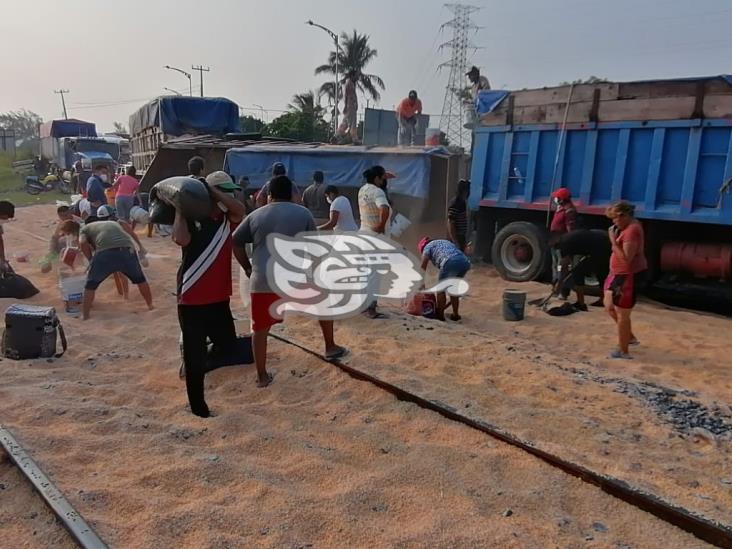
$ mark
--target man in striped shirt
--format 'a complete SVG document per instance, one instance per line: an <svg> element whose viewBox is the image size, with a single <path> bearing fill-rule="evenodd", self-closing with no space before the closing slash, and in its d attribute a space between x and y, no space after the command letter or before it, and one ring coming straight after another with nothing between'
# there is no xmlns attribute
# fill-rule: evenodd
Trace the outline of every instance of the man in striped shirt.
<svg viewBox="0 0 732 549"><path fill-rule="evenodd" d="M460 180L457 186L456 195L450 203L448 207L447 217L448 221L448 234L449 238L458 248L461 252L465 252L467 245L468 222L467 207L467 201L470 189L470 182L466 180Z"/></svg>
<svg viewBox="0 0 732 549"><path fill-rule="evenodd" d="M210 412L204 398L204 380L207 357L207 339L211 340L215 347L227 350L235 345L236 337L235 328L229 302L232 291L232 243L231 234L245 216L245 206L233 195L239 189L226 172L218 171L209 175L205 180L211 199L211 214L209 218L198 221L187 219L177 210L173 227L172 241L182 248L182 259L177 279L178 314L182 335L186 386L192 413L200 417L210 417Z"/></svg>

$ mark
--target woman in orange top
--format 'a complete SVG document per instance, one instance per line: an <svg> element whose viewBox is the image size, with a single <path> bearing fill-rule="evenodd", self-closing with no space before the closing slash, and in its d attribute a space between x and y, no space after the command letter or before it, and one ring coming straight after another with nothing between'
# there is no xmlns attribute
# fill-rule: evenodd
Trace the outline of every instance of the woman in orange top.
<svg viewBox="0 0 732 549"><path fill-rule="evenodd" d="M607 209L606 215L614 222L608 232L612 250L610 261L610 273L604 284L604 306L617 325L619 347L610 354L610 358L630 359L629 345L639 345L638 341L633 334L630 319L632 309L635 304L637 292L644 285L647 263L644 253L644 234L642 225L634 216L634 206L628 202L621 201Z"/></svg>

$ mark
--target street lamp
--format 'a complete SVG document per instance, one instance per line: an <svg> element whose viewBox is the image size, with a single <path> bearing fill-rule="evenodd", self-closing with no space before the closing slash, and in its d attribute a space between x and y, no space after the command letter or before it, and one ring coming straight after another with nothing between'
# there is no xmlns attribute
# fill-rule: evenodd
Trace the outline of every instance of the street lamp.
<svg viewBox="0 0 732 549"><path fill-rule="evenodd" d="M176 90L167 87L163 87L163 89L174 94L179 96L182 95L181 93Z"/></svg>
<svg viewBox="0 0 732 549"><path fill-rule="evenodd" d="M167 65L163 68L179 72L180 73L187 77L189 81L189 95L192 96L192 89L191 74L181 69Z"/></svg>
<svg viewBox="0 0 732 549"><path fill-rule="evenodd" d="M335 91L334 89L335 97L334 131L334 136L337 132L338 128L338 116L339 86L338 88L339 80L339 40L338 35L329 29L319 24L315 23L311 20L309 20L305 23L311 26L319 28L329 34L333 40L336 48L335 53Z"/></svg>

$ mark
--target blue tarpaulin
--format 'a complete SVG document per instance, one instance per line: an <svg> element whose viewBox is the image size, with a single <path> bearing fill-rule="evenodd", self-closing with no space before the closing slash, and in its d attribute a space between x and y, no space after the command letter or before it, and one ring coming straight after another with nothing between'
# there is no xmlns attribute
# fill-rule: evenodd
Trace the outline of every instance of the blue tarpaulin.
<svg viewBox="0 0 732 549"><path fill-rule="evenodd" d="M374 165L381 165L388 171L394 172L398 178L389 181L389 192L420 198L427 198L430 180L430 155L448 153L443 147L423 148L414 147L401 149L373 148L355 146L299 145L254 145L247 147L227 150L224 169L236 179L246 175L250 181L250 188L260 188L271 176L272 165L276 162L282 162L285 166L289 177L300 187L309 185L314 171L319 170L324 172L326 183L342 187L359 188L363 183L363 171Z"/></svg>
<svg viewBox="0 0 732 549"><path fill-rule="evenodd" d="M149 127L159 127L163 134L177 136L191 134L208 134L219 135L240 132L239 115L239 109L236 103L224 98L200 98L179 96L171 97L165 97L157 98L139 109L130 118L130 131L134 135Z"/></svg>
<svg viewBox="0 0 732 549"><path fill-rule="evenodd" d="M96 137L97 135L94 123L73 119L66 119L64 120L55 120L47 122L41 125L40 130L40 137L53 137L57 138L68 137Z"/></svg>
<svg viewBox="0 0 732 549"><path fill-rule="evenodd" d="M509 94L509 92L505 90L484 90L478 92L475 104L476 112L479 114L484 114L492 112Z"/></svg>

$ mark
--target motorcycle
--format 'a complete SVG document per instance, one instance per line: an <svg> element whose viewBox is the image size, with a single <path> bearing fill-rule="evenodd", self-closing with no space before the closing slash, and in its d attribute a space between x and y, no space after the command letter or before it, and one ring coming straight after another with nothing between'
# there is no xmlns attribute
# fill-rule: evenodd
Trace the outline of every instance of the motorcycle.
<svg viewBox="0 0 732 549"><path fill-rule="evenodd" d="M27 176L25 180L25 189L28 194L37 195L46 192L52 191L57 189L64 194L72 194L71 182L64 179L65 178L52 175L48 175L41 179L37 176Z"/></svg>

